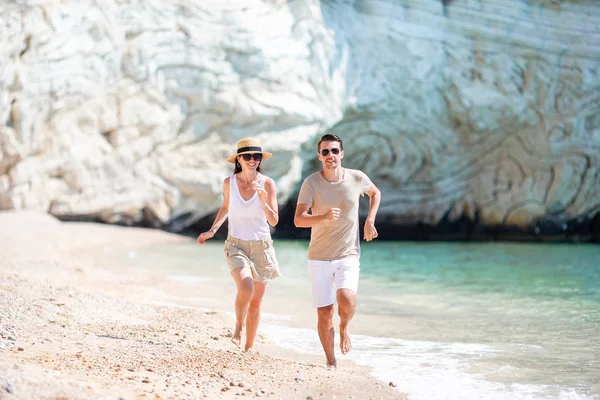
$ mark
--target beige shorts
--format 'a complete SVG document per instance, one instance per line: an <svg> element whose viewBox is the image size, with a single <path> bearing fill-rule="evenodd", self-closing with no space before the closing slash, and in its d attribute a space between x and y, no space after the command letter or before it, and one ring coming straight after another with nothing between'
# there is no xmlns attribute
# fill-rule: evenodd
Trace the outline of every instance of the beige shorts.
<svg viewBox="0 0 600 400"><path fill-rule="evenodd" d="M225 242L224 252L230 272L237 268L242 268L247 267L251 269L254 281L265 283L269 280L276 278L280 276L279 266L276 257L273 242L270 237L264 238L260 240L243 240L228 236Z"/></svg>

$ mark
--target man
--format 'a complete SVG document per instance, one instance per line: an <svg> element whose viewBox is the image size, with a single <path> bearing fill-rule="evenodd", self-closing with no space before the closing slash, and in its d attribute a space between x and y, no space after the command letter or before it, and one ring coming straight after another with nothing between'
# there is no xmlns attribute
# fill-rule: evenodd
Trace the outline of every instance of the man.
<svg viewBox="0 0 600 400"><path fill-rule="evenodd" d="M362 171L343 168L341 162L344 156L342 140L337 135L325 134L318 143L318 157L322 164L322 170L306 178L299 193L294 222L296 227L311 228L311 238L308 251L308 261L313 297L313 306L317 308L318 318L318 332L325 353L328 366L337 367L334 346L333 305L337 296L339 320L341 354L347 354L351 348L351 342L348 330L348 325L355 311L360 264L359 196L367 194L370 198L368 215L364 227L364 239L370 241L378 237L374 223L382 195L378 189Z"/></svg>

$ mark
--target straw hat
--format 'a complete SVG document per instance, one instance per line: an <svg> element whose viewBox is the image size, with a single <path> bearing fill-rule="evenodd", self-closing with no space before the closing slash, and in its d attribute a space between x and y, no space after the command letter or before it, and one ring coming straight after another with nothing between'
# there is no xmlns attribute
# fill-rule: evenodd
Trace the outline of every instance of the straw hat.
<svg viewBox="0 0 600 400"><path fill-rule="evenodd" d="M237 149L236 154L231 155L226 159L231 163L235 163L237 156L243 154L262 153L262 160L268 159L272 157L272 153L263 151L260 140L253 138L243 138L237 142Z"/></svg>

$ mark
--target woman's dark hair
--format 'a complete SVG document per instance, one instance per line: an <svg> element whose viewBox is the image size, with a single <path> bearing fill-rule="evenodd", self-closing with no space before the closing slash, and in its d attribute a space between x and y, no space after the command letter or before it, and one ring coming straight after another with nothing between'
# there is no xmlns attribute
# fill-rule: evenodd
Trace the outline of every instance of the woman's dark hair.
<svg viewBox="0 0 600 400"><path fill-rule="evenodd" d="M236 174L242 171L242 168L236 156L234 171L234 174ZM256 169L259 173L263 173L263 172L260 166L260 162Z"/></svg>
<svg viewBox="0 0 600 400"><path fill-rule="evenodd" d="M342 141L337 135L333 134L324 134L320 139L317 145L317 150L320 151L320 146L322 142L339 142L340 146L340 150L343 150L343 145Z"/></svg>

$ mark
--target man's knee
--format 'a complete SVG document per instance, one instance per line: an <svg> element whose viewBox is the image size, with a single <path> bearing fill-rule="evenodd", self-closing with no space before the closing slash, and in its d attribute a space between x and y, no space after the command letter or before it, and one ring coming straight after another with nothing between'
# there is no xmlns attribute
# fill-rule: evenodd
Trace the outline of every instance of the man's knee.
<svg viewBox="0 0 600 400"><path fill-rule="evenodd" d="M348 306L352 307L355 305L356 299L356 293L353 291L349 289L341 288L343 289L338 289L337 294L338 304L343 307L348 307Z"/></svg>
<svg viewBox="0 0 600 400"><path fill-rule="evenodd" d="M319 320L331 320L333 317L333 304L331 305L317 308L317 311Z"/></svg>

